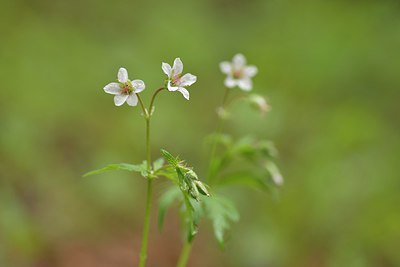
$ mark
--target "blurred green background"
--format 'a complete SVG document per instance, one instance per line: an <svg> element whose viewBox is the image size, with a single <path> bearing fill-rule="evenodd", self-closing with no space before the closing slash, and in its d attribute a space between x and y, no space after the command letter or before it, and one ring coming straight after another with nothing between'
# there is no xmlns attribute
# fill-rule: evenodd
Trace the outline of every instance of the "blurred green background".
<svg viewBox="0 0 400 267"><path fill-rule="evenodd" d="M241 213L241 221L233 227L225 250L220 250L207 222L202 224L189 266L267 267L318 266L400 266L400 181L398 172L400 156L399 116L400 112L400 4L396 1L317 1L258 0L239 1L217 0L189 1L1 0L0 17L0 176L0 267L134 266L137 261L144 208L145 180L139 176L120 172L81 178L86 171L117 162L140 162L144 157L144 123L139 108L115 107L111 96L103 92L102 87L115 79L119 66L127 67L131 78L143 79L148 89L141 94L147 103L153 90L162 84L165 77L161 70L161 61L172 63L175 57L181 57L186 71L198 75L198 82L190 88L191 100L187 101L178 93L162 93L157 100L152 133L154 158L159 155L159 148L163 147L185 158L199 171L204 170L208 148L201 140L216 128L215 107L222 101L224 76L219 72L218 63L240 52L259 68L253 91L268 96L273 109L263 120L245 106L236 106L233 120L227 124L227 130L238 136L248 133L273 140L280 151L279 165L286 180L278 198L236 187L231 194ZM168 214L165 232L159 233L156 228L156 212L154 212L148 266L174 266L181 247L176 211ZM158 181L154 196L156 200L167 183Z"/></svg>

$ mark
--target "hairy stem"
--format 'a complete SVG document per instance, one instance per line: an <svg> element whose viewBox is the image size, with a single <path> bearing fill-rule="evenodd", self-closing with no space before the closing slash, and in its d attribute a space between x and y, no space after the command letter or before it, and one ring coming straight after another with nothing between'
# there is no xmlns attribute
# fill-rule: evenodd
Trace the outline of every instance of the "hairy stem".
<svg viewBox="0 0 400 267"><path fill-rule="evenodd" d="M191 250L192 246L192 242L190 242L186 241L182 249L177 265L177 267L185 267L189 258L189 257Z"/></svg>

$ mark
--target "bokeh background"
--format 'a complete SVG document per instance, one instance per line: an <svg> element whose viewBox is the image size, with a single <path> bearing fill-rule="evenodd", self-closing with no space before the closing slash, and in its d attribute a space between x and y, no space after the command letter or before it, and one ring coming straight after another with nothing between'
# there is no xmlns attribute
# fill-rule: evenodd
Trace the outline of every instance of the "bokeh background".
<svg viewBox="0 0 400 267"><path fill-rule="evenodd" d="M141 176L118 172L85 178L80 176L87 171L115 162L140 162L144 157L144 123L138 108L113 106L112 96L103 93L102 86L114 80L119 66L127 67L131 78L143 79L148 87L141 96L148 102L153 90L162 84L164 77L160 67L162 61L171 63L176 56L182 57L186 71L198 75L198 82L190 88L191 100L187 102L180 94L162 93L157 100L152 133L154 158L162 147L187 159L200 173L204 170L208 149L203 140L216 126L215 108L221 101L224 90L218 64L240 51L260 70L254 81L254 92L268 96L273 110L263 119L243 104L234 108L233 119L225 128L236 137L247 133L274 141L280 152L279 165L285 178L285 184L277 197L243 188L235 188L229 193L241 212L241 220L232 229L225 249L221 250L212 235L209 223L203 222L188 266L266 267L317 266L349 266L353 267L400 266L400 130L399 118L400 112L400 4L396 1L250 0L244 1L212 0L196 1L0 0L0 267L48 267L135 266L140 243L146 183ZM168 214L164 233L158 233L156 212L153 212L148 266L174 266L182 246L176 209ZM161 179L157 184L154 196L155 202L166 185Z"/></svg>

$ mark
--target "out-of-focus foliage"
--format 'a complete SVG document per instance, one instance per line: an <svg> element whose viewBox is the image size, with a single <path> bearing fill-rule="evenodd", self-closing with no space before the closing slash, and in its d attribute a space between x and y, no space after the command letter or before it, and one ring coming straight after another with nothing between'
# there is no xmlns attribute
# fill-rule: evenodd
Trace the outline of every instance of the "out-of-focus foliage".
<svg viewBox="0 0 400 267"><path fill-rule="evenodd" d="M399 129L400 65L400 7L397 1L286 1L253 0L247 1L211 0L199 1L60 1L1 0L0 13L0 171L0 266L132 266L136 261L144 208L145 181L137 173L113 172L81 178L86 171L113 162L141 162L144 157L144 123L138 110L127 106L116 108L102 89L114 76L119 67L126 66L132 78L145 80L147 89L140 95L148 101L152 91L162 85L165 77L161 70L161 61L170 62L179 55L199 81L190 88L191 100L187 101L179 95L162 91L158 98L152 124L153 156L160 157L159 148L168 147L174 155L178 152L197 169L206 169L208 152L196 143L215 129L215 107L219 105L223 94L223 75L219 73L218 62L230 59L237 51L242 53L260 70L254 81L254 93L267 95L272 109L264 118L252 116L253 112L246 104L235 106L231 115L236 119L225 126L235 137L250 133L258 138L273 140L279 151L279 164L286 183L279 194L258 194L238 186L230 195L241 214L224 251L217 250L218 245L206 231L195 241L190 266L400 266L400 203L398 166L400 147ZM171 212L162 235L153 230L150 242L149 265L174 266L180 245L176 238L180 234ZM157 193L164 185L158 184Z"/></svg>

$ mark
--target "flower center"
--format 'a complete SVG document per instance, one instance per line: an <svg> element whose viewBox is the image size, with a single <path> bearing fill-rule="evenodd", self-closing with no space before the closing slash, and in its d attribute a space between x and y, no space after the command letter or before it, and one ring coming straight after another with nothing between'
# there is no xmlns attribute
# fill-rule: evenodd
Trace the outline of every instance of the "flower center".
<svg viewBox="0 0 400 267"><path fill-rule="evenodd" d="M180 75L177 75L173 76L173 77L171 81L173 85L178 85L180 81Z"/></svg>
<svg viewBox="0 0 400 267"><path fill-rule="evenodd" d="M240 68L239 70L233 70L232 75L235 79L239 79L243 76L243 72Z"/></svg>
<svg viewBox="0 0 400 267"><path fill-rule="evenodd" d="M133 91L134 93L134 89L130 81L127 81L127 82L120 85L122 95L123 94L128 95L132 93Z"/></svg>

